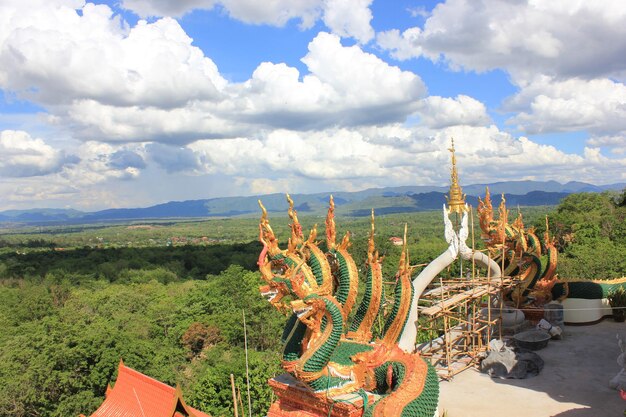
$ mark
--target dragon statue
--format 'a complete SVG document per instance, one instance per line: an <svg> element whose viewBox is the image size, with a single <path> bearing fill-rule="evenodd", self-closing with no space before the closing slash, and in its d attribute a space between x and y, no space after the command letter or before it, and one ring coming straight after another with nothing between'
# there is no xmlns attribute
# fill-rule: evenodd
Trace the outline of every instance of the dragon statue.
<svg viewBox="0 0 626 417"><path fill-rule="evenodd" d="M392 304L385 315L382 258L376 250L374 239L374 212L372 216L363 288L365 292L359 305L355 309L359 284L358 268L348 250L351 244L349 232L337 243L334 216L334 203L331 196L326 222L326 238L324 244L317 241L317 226L313 227L305 239L292 200L288 197L291 234L285 249L281 249L269 222L266 210L259 200L262 211L259 239L264 247L257 262L265 284L259 290L278 311L290 313L283 335L284 348L281 363L287 374L271 379L270 384L279 397L268 412L268 416L318 416L343 415L371 417L431 417L436 415L439 391L438 378L434 368L411 348L403 350L398 344L407 325L412 303L416 296L411 279L412 270L406 245L406 225L404 245L395 279L396 284ZM377 323L384 314L384 325L378 328Z"/></svg>
<svg viewBox="0 0 626 417"><path fill-rule="evenodd" d="M498 211L498 219L494 218L489 189L487 188L484 200L479 198L478 213L482 237L492 257L498 264L503 265L503 275L517 277L521 284L508 295L517 306L533 303L541 305L552 300L563 302L568 301L570 309L590 310L590 313L570 313L571 321L565 316L565 322L591 322L601 319L607 306L602 300L606 298L609 291L618 287L626 287L626 279L577 281L573 280L561 280L556 273L558 253L554 238L550 236L548 222L546 217L546 229L542 241L537 237L533 228L525 229L520 213L512 224L508 224L508 212L503 194Z"/></svg>
<svg viewBox="0 0 626 417"><path fill-rule="evenodd" d="M502 275L515 277L519 280L519 284L509 295L516 305L520 306L537 299L547 302L552 299L552 290L557 281L556 269L558 253L553 239L551 239L547 229L542 243L537 236L533 228L525 229L521 212L511 225L508 221L508 210L506 206L506 201L503 194L498 211L498 219L494 219L493 210L489 189L487 188L484 200L479 198L478 212L481 235L493 259L502 266ZM547 258L545 264L541 261L544 254Z"/></svg>

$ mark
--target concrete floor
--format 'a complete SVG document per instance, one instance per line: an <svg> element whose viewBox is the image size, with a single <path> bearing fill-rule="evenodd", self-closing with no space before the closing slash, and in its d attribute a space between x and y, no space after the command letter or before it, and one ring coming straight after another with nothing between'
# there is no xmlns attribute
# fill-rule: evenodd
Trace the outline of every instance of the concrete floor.
<svg viewBox="0 0 626 417"><path fill-rule="evenodd" d="M609 388L608 383L621 369L617 362L617 358L620 353L615 334L620 333L626 336L626 324L615 322L609 318L596 325L588 326L565 326L563 340L551 340L546 348L536 352L545 362L544 368L538 376L521 380L505 379L494 379L474 369L469 369L457 375L450 381L442 381L440 385L440 413L449 417L606 417L623 416L626 409L626 401L622 400L618 391Z"/></svg>

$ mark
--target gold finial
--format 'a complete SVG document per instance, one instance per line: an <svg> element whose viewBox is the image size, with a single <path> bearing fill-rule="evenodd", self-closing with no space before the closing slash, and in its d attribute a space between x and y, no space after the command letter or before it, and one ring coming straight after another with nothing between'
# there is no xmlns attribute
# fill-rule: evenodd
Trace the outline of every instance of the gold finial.
<svg viewBox="0 0 626 417"><path fill-rule="evenodd" d="M458 174L456 166L456 161L454 144L454 140L452 138L451 143L451 148L448 148L452 155L451 182L449 192L449 196L447 196L448 205L451 212L462 213L468 210L465 203L465 194L462 193L462 190L458 182Z"/></svg>

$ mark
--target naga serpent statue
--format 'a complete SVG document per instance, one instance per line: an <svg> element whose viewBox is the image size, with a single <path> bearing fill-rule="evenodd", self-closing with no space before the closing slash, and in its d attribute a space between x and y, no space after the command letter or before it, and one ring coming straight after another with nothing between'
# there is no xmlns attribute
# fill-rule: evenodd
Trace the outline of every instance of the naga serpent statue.
<svg viewBox="0 0 626 417"><path fill-rule="evenodd" d="M373 330L378 319L383 314L384 296L381 258L374 246L374 211L368 245L363 298L354 312L359 284L358 267L348 251L351 244L349 231L337 244L334 216L334 204L332 196L326 220L326 240L322 247L317 240L317 227L313 227L306 240L291 201L288 195L291 234L286 249L279 248L278 241L269 223L267 212L261 203L260 238L263 248L258 261L260 271L265 284L259 290L278 311L291 313L283 333L284 347L281 364L284 369L313 402L336 405L345 394L351 394L363 400L356 415L367 417L434 417L437 412L439 389L438 378L434 368L411 348L403 350L398 344L406 328L415 327L409 320L412 302L416 297L411 280L411 269L406 243L406 225L404 245L395 279L396 283L392 305L387 314L381 332ZM282 409L289 400L280 398L270 408L268 415L296 415L300 416L331 415L330 412L288 411Z"/></svg>
<svg viewBox="0 0 626 417"><path fill-rule="evenodd" d="M502 270L503 276L510 276L518 278L520 284L508 295L518 307L536 299L546 302L552 299L552 291L558 280L556 273L557 257L558 253L554 241L549 235L549 230L544 235L543 243L537 236L533 228L525 229L521 212L512 224L508 224L508 212L504 195L498 208L499 218L495 220L489 191L487 187L484 200L479 198L478 212L481 231L481 235L493 259L499 264L503 266ZM545 267L542 261L542 255L546 255Z"/></svg>
<svg viewBox="0 0 626 417"><path fill-rule="evenodd" d="M508 212L503 195L499 208L499 219L494 219L489 189L487 188L484 200L479 198L478 212L481 230L481 236L495 261L504 266L502 275L520 278L520 284L509 296L519 306L528 304L534 300L537 305L553 300L569 303L571 321L567 319L568 313L566 309L565 322L589 322L601 319L607 305L602 301L613 288L626 287L626 279L577 281L573 280L561 280L556 273L558 253L554 239L550 237L546 218L546 231L542 242L535 234L533 228L524 229L521 213L512 224L508 224ZM575 313L573 309L580 309L581 313ZM589 313L584 313L584 309L589 309ZM545 267L542 261L542 256L545 260Z"/></svg>

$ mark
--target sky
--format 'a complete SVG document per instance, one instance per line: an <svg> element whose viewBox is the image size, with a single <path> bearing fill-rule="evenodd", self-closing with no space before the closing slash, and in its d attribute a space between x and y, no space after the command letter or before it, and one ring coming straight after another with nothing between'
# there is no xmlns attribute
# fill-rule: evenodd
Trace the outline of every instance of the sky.
<svg viewBox="0 0 626 417"><path fill-rule="evenodd" d="M284 192L297 193L362 190L369 187L449 184L450 140L454 138L461 184L487 183L507 180L582 181L600 185L626 181L626 3L622 0L447 0L443 1L373 0L124 0L86 2L81 0L0 0L0 209L67 208L89 211L119 207L143 207L169 201Z"/></svg>

